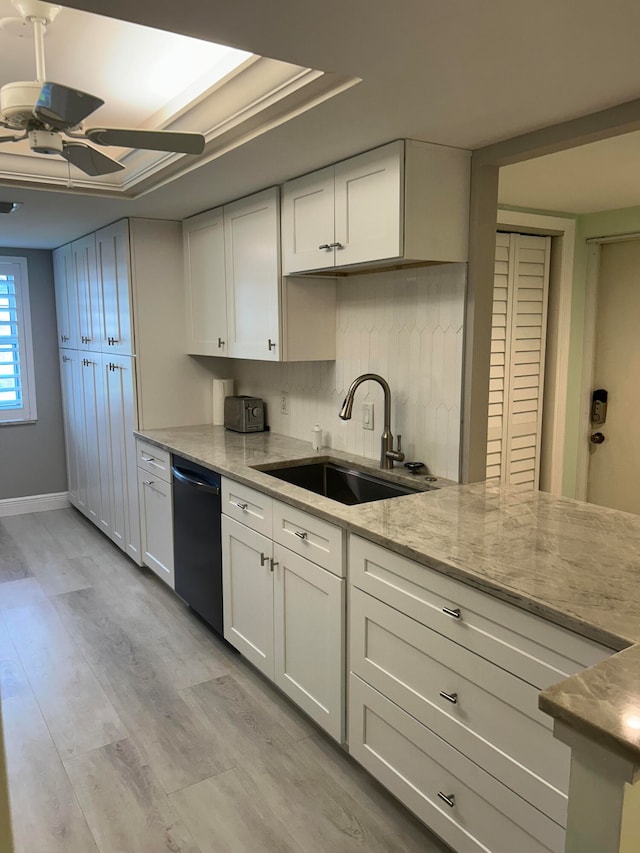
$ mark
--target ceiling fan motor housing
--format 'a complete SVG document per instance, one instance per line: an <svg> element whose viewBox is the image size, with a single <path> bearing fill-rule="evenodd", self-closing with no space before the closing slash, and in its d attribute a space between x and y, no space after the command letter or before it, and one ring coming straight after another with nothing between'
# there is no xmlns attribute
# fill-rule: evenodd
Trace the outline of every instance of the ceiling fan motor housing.
<svg viewBox="0 0 640 853"><path fill-rule="evenodd" d="M58 132L43 130L30 130L28 136L31 150L37 153L50 155L59 154L63 151L63 142Z"/></svg>
<svg viewBox="0 0 640 853"><path fill-rule="evenodd" d="M0 114L4 122L11 127L17 129L24 129L29 121L34 118L33 111L42 87L40 82L23 81L5 84L0 90Z"/></svg>

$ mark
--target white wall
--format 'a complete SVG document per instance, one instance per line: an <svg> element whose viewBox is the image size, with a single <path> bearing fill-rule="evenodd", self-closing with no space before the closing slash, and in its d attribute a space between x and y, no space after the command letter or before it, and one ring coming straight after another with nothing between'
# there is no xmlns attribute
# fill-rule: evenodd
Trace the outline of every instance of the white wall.
<svg viewBox="0 0 640 853"><path fill-rule="evenodd" d="M392 433L401 435L406 459L424 461L433 474L455 480L459 479L460 411L462 376L463 329L466 264L453 264L369 274L339 279L337 307L337 362L279 364L266 362L235 362L236 393L260 396L267 402L267 421L274 432L310 441L312 426L318 422L324 431L325 445L374 459L379 457L384 408L382 391L377 383L366 383L357 390L352 421L342 422L337 415L348 386L355 377L366 372L380 373L390 384L392 393ZM374 402L375 420L373 432L361 428L362 402ZM280 395L282 390L289 392L289 415L280 412Z"/></svg>

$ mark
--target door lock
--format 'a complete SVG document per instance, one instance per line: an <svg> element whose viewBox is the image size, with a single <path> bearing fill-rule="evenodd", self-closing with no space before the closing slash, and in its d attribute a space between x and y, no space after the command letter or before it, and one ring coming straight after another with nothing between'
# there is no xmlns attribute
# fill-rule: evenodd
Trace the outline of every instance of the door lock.
<svg viewBox="0 0 640 853"><path fill-rule="evenodd" d="M595 432L590 436L590 440L592 444L601 444L605 441L605 437L603 433L599 432Z"/></svg>

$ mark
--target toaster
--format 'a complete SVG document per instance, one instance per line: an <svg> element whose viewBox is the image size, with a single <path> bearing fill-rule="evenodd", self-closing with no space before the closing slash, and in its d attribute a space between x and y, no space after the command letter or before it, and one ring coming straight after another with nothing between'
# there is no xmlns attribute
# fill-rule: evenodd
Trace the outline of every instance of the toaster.
<svg viewBox="0 0 640 853"><path fill-rule="evenodd" d="M243 433L264 431L265 427L264 414L264 403L262 399L252 397L244 395L238 396L226 396L224 402L224 425L226 429Z"/></svg>

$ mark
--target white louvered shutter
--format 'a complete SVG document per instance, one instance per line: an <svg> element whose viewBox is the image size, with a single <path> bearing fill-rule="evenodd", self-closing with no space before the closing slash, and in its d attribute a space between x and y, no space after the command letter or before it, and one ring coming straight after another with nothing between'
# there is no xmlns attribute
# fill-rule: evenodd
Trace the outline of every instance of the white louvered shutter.
<svg viewBox="0 0 640 853"><path fill-rule="evenodd" d="M487 451L487 480L505 485L516 484L537 488L539 481L543 388L549 272L550 238L525 235L498 233L496 243Z"/></svg>

